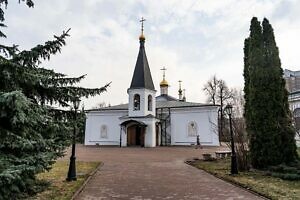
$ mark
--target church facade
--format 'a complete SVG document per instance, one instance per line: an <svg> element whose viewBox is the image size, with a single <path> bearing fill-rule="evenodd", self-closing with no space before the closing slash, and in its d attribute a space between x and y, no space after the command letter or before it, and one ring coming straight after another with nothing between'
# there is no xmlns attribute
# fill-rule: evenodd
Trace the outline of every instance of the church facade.
<svg viewBox="0 0 300 200"><path fill-rule="evenodd" d="M174 98L168 94L168 83L165 78L165 71L163 75L163 79L160 84L160 90L161 94L158 97L154 86L145 50L145 38L142 31L140 38L140 46L138 56L130 86L127 91L129 100L128 104L124 104L96 109L89 110L87 114L85 134L85 145L101 145L99 146L111 145L123 147L132 146L150 147L176 145L193 145L200 144L206 146L219 146L219 140L217 127L218 111L219 107L215 105L187 102L183 96L181 86L179 89L179 98Z"/></svg>

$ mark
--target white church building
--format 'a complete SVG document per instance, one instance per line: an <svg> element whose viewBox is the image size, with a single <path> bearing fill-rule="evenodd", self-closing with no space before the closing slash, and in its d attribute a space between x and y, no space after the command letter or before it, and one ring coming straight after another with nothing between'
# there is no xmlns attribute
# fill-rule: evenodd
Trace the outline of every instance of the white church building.
<svg viewBox="0 0 300 200"><path fill-rule="evenodd" d="M219 146L219 140L217 126L218 111L219 107L214 105L190 102L186 102L180 86L179 91L179 98L174 98L168 94L168 83L165 79L165 71L163 75L163 79L160 84L160 94L158 97L154 86L145 50L145 40L142 27L142 33L139 38L140 42L140 47L131 83L127 91L129 103L90 110L87 113L85 133L85 145L98 145L102 146L109 145L113 145L122 147L133 146L149 147L179 145L197 145L197 138L201 145L206 146Z"/></svg>

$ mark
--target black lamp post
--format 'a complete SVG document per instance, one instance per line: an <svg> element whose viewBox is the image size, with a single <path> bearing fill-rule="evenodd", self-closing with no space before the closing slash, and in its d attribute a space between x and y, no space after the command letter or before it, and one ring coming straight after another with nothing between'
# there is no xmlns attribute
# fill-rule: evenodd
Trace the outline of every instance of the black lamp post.
<svg viewBox="0 0 300 200"><path fill-rule="evenodd" d="M73 103L74 109L74 122L72 144L72 154L71 154L69 167L68 174L66 180L69 181L75 181L77 180L76 173L76 164L75 160L76 160L75 154L76 140L76 135L77 129L76 131L77 121L77 111L79 107L80 101L80 99L76 99Z"/></svg>
<svg viewBox="0 0 300 200"><path fill-rule="evenodd" d="M228 114L229 118L230 129L231 141L231 148L232 152L231 159L231 174L238 174L237 163L236 154L234 146L234 141L232 125L232 105L228 104L225 108L226 109L224 109L227 114Z"/></svg>

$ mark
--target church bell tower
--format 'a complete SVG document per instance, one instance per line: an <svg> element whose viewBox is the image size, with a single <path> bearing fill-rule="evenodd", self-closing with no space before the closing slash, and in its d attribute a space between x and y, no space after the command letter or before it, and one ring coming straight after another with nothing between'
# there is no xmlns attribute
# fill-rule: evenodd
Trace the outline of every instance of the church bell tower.
<svg viewBox="0 0 300 200"><path fill-rule="evenodd" d="M156 90L155 90L147 58L145 50L145 37L143 31L144 29L143 24L145 20L143 17L140 21L142 24L141 34L139 38L140 45L137 59L131 83L130 87L127 91L129 98L128 113L127 122L136 128L134 132L127 132L127 139L133 137L138 141L142 143L144 147L156 147L156 124L157 120L155 116L156 112Z"/></svg>
<svg viewBox="0 0 300 200"><path fill-rule="evenodd" d="M128 117L141 117L150 115L155 116L155 112L156 108L155 100L156 90L155 90L147 58L145 50L145 42L144 29L143 24L145 20L143 17L140 21L142 23L141 34L139 38L140 46L138 55L130 87L127 92L129 96L129 110Z"/></svg>

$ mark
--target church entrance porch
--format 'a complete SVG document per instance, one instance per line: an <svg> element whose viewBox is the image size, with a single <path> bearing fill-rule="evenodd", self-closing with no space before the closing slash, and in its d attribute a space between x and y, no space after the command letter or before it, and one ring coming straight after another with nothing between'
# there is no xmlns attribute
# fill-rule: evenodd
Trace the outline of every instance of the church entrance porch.
<svg viewBox="0 0 300 200"><path fill-rule="evenodd" d="M144 147L145 141L145 128L141 126L137 125L132 125L127 128L127 146L139 146Z"/></svg>
<svg viewBox="0 0 300 200"><path fill-rule="evenodd" d="M125 134L122 140L122 137L120 142L121 144L123 139L123 142L124 140L123 145L130 147L131 146L139 146L144 147L145 145L145 139L146 129L147 125L144 123L140 121L136 121L136 120L131 119L121 123L121 131L123 128Z"/></svg>

